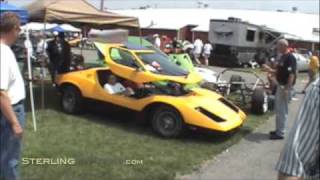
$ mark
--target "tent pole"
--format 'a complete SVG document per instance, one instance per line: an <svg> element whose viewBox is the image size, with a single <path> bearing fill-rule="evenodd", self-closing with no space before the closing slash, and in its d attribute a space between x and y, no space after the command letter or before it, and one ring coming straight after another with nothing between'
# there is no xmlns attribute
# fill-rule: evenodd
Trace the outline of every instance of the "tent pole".
<svg viewBox="0 0 320 180"><path fill-rule="evenodd" d="M104 0L100 0L100 10L103 11L104 11Z"/></svg>
<svg viewBox="0 0 320 180"><path fill-rule="evenodd" d="M33 89L32 74L32 69L31 65L32 67L31 60L31 53L30 55L28 49L27 52L27 57L28 73L29 84L30 100L32 116L32 119L33 123L34 131L37 131L36 118L35 114L34 99ZM26 33L26 37L27 41L30 41L30 39L28 26L27 24Z"/></svg>
<svg viewBox="0 0 320 180"><path fill-rule="evenodd" d="M81 44L80 51L81 57L83 54L83 48L84 44L83 41L83 37L85 33L84 34L84 29L82 25L81 30L80 43Z"/></svg>
<svg viewBox="0 0 320 180"><path fill-rule="evenodd" d="M41 76L41 109L44 109L45 107L45 102L44 97L45 99L44 84L44 76L45 75ZM44 26L43 33L42 31L44 40L46 43L46 33L45 35L47 20L46 16L47 16L46 12L45 10ZM45 69L44 64L45 63L41 63L41 68L43 73ZM43 55L45 55L45 43L43 43Z"/></svg>
<svg viewBox="0 0 320 180"><path fill-rule="evenodd" d="M140 24L140 22L138 22L138 28L140 39L139 37L140 41L140 45L142 46L142 32Z"/></svg>

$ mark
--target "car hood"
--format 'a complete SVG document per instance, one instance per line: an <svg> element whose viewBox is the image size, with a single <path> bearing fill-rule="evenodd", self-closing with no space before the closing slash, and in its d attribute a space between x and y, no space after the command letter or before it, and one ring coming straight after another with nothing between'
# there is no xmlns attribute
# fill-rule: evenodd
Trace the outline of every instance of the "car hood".
<svg viewBox="0 0 320 180"><path fill-rule="evenodd" d="M148 81L148 82L161 81L171 81L184 84L195 84L200 82L201 80L202 82L202 78L199 74L195 73L189 73L188 75L182 76L178 76L162 75L155 74L155 79L153 80ZM147 83L146 81L145 83Z"/></svg>
<svg viewBox="0 0 320 180"><path fill-rule="evenodd" d="M208 90L200 88L195 88L191 91L194 93L185 98L185 101L195 109L199 109L201 108L227 121L231 121L235 120L237 121L245 118L245 114L235 105L227 100L222 96L218 94ZM238 115L240 114L241 116Z"/></svg>

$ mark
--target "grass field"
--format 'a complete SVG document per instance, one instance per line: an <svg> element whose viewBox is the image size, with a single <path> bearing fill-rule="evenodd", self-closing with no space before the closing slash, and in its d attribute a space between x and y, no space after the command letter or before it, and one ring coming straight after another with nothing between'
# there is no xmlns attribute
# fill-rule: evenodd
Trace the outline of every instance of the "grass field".
<svg viewBox="0 0 320 180"><path fill-rule="evenodd" d="M75 116L64 114L60 108L57 94L52 89L47 87L46 90L46 110L37 110L38 124L38 131L33 133L32 123L30 113L28 113L28 121L24 137L23 158L51 158L54 160L58 158L71 158L75 159L75 165L22 165L22 175L23 179L56 180L89 180L106 179L110 180L127 179L135 179L139 180L148 179L173 179L178 174L183 174L188 173L198 168L204 161L208 160L237 142L244 136L249 133L255 128L267 120L270 114L259 116L249 115L247 120L244 125L235 133L226 135L189 131L185 136L175 139L164 139L159 137L154 134L149 126L142 125L133 120L132 116L127 115L123 116L117 115L112 117L106 113L100 113L88 112L79 116ZM39 89L35 90L37 106L39 108ZM128 160L133 163L136 159L139 164L133 165L127 164Z"/></svg>

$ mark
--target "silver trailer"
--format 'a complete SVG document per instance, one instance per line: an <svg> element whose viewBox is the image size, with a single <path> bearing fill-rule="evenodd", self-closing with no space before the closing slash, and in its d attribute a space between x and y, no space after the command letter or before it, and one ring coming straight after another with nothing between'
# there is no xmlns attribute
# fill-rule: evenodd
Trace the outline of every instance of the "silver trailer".
<svg viewBox="0 0 320 180"><path fill-rule="evenodd" d="M213 45L214 49L211 57L210 58L210 64L228 66L243 66L247 65L251 62L257 62L261 64L269 56L273 53L271 49L273 44L280 38L282 37L282 33L276 31L272 29L262 26L254 25L237 18L230 17L228 20L224 20L214 19L210 21L209 40Z"/></svg>

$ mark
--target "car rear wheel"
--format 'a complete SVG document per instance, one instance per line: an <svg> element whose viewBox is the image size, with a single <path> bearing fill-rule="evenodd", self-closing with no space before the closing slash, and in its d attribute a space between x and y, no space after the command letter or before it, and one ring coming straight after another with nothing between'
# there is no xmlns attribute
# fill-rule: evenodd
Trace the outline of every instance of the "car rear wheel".
<svg viewBox="0 0 320 180"><path fill-rule="evenodd" d="M263 89L255 89L252 95L251 108L252 112L256 114L263 114L267 112L268 110L268 96L265 90Z"/></svg>
<svg viewBox="0 0 320 180"><path fill-rule="evenodd" d="M162 137L169 138L180 136L184 129L184 122L179 112L173 108L172 108L168 106L160 106L159 108L155 110L153 115L152 118L152 126L155 132L162 136Z"/></svg>
<svg viewBox="0 0 320 180"><path fill-rule="evenodd" d="M63 110L67 113L73 114L77 114L81 112L82 111L83 103L82 97L80 92L76 87L72 86L65 86L64 88L63 86L62 93L61 102Z"/></svg>

